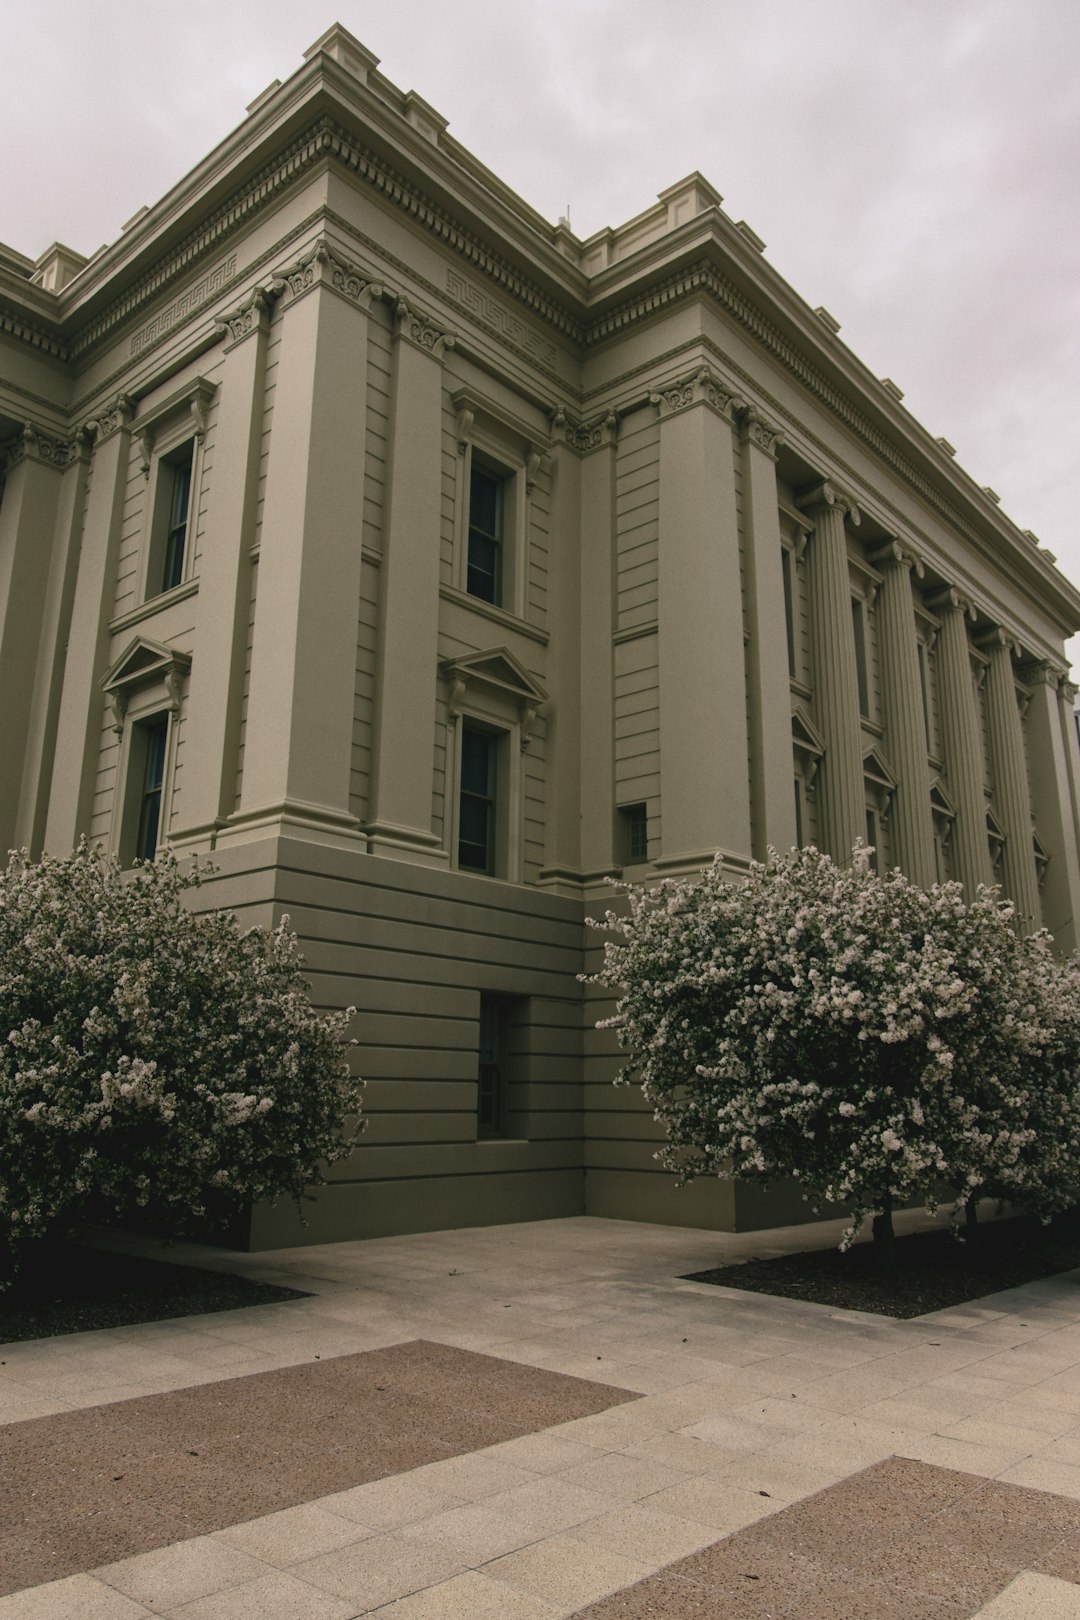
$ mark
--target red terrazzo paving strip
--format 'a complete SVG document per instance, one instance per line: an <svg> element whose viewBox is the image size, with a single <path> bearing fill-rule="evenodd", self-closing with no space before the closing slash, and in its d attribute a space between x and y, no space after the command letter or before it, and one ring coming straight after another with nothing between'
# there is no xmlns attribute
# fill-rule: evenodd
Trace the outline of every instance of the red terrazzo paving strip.
<svg viewBox="0 0 1080 1620"><path fill-rule="evenodd" d="M890 1458L663 1569L655 1575L578 1611L577 1620L796 1620L967 1620L1025 1569L1080 1583L1080 1501L906 1459Z"/></svg>
<svg viewBox="0 0 1080 1620"><path fill-rule="evenodd" d="M427 1341L414 1342L1 1426L0 1430L0 1594L20 1590L436 1461L469 1452L637 1399L632 1392Z"/></svg>

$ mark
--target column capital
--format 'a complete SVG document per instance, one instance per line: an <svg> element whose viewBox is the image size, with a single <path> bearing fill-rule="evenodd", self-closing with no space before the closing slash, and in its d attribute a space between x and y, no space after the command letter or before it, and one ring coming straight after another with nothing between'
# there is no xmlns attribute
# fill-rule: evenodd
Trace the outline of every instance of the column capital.
<svg viewBox="0 0 1080 1620"><path fill-rule="evenodd" d="M394 305L395 321L395 337L408 343L438 360L442 360L446 352L454 347L456 341L454 335L441 328L421 312L411 307L404 298L399 297Z"/></svg>
<svg viewBox="0 0 1080 1620"><path fill-rule="evenodd" d="M1052 661L1043 659L1034 661L1024 667L1023 675L1026 683L1033 686L1046 685L1056 692L1067 677L1068 670Z"/></svg>
<svg viewBox="0 0 1080 1620"><path fill-rule="evenodd" d="M22 462L29 460L61 471L75 460L85 459L89 451L89 435L83 428L78 429L71 439L61 439L48 434L28 421L19 434L0 448L0 467L9 472Z"/></svg>
<svg viewBox="0 0 1080 1620"><path fill-rule="evenodd" d="M1066 676L1059 684L1058 689L1059 696L1071 707L1075 704L1077 696L1080 695L1080 687Z"/></svg>
<svg viewBox="0 0 1080 1620"><path fill-rule="evenodd" d="M95 447L99 446L117 432L128 427L135 411L135 403L129 395L122 393L85 424L86 431L93 435Z"/></svg>
<svg viewBox="0 0 1080 1620"><path fill-rule="evenodd" d="M560 407L551 412L552 434L552 447L563 444L581 456L587 455L598 449L615 445L618 435L618 416L612 409L586 423L573 422Z"/></svg>
<svg viewBox="0 0 1080 1620"><path fill-rule="evenodd" d="M976 647L990 655L1002 648L1006 649L1009 656L1019 658L1022 650L1019 642L1015 636L1002 626L994 626L975 638Z"/></svg>
<svg viewBox="0 0 1080 1620"><path fill-rule="evenodd" d="M714 375L709 366L701 366L693 373L650 394L649 403L656 407L661 421L690 407L701 404L707 405L733 425L738 415L747 408L745 400Z"/></svg>
<svg viewBox="0 0 1080 1620"><path fill-rule="evenodd" d="M219 317L216 326L217 336L226 338L226 352L249 336L266 331L268 324L274 296L269 289L257 285L235 308Z"/></svg>
<svg viewBox="0 0 1080 1620"><path fill-rule="evenodd" d="M352 303L366 310L373 299L383 295L383 285L368 279L364 271L331 248L326 238L320 237L295 263L278 271L266 288L267 296L293 302L317 286L328 287Z"/></svg>
<svg viewBox="0 0 1080 1620"><path fill-rule="evenodd" d="M922 579L925 575L925 569L921 556L897 537L868 554L868 562L877 567L896 565L915 572L916 577Z"/></svg>
<svg viewBox="0 0 1080 1620"><path fill-rule="evenodd" d="M837 511L841 517L847 517L856 527L861 521L861 514L852 496L831 480L825 479L807 491L796 496L795 503L798 509L810 513L817 511L830 510Z"/></svg>
<svg viewBox="0 0 1080 1620"><path fill-rule="evenodd" d="M777 452L784 441L782 432L752 404L748 404L743 408L741 420L741 436L742 442L751 444L775 460Z"/></svg>
<svg viewBox="0 0 1080 1620"><path fill-rule="evenodd" d="M927 605L935 612L941 614L948 611L960 612L974 623L978 615L973 601L955 586L949 586L927 599Z"/></svg>

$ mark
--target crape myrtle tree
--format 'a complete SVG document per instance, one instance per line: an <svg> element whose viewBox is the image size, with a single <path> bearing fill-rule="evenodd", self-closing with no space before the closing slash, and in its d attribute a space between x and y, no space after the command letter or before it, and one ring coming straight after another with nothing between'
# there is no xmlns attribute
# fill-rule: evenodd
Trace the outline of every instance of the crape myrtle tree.
<svg viewBox="0 0 1080 1620"><path fill-rule="evenodd" d="M187 901L202 879L197 867L184 872L170 853L129 873L84 841L71 857L34 862L15 852L0 875L0 1289L11 1280L27 1243L84 1218L126 1217L146 1207L181 1231L205 1212L208 1198L225 1210L284 1194L297 1200L322 1177L322 1166L349 1153L359 1127L361 1082L351 1074L345 1029L353 1010L322 1016L313 1010L287 918L272 932L240 928L231 912L194 912Z"/></svg>
<svg viewBox="0 0 1080 1620"><path fill-rule="evenodd" d="M591 982L617 993L616 1013L600 1026L613 1028L629 1060L618 1081L639 1081L668 1137L658 1157L684 1181L706 1174L768 1181L794 1176L813 1208L835 1201L851 1210L845 1248L870 1212L882 1263L893 1264L892 1210L901 1201L920 1200L933 1211L944 1184L954 1189L958 1208L984 1194L1019 1202L1045 1216L1071 1202L1080 1136L1078 970L1053 957L1046 934L1022 940L1014 927L1012 908L984 889L967 905L957 883L922 891L897 872L878 877L866 848L857 845L851 867L842 868L812 847L728 875L719 861L698 880L668 882L653 890L625 886L626 914L609 913L598 925L615 933Z"/></svg>

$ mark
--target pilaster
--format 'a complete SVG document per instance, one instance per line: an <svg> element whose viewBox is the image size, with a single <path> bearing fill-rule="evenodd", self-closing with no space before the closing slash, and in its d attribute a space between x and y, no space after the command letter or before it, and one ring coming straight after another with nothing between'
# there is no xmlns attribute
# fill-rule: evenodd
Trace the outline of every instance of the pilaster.
<svg viewBox="0 0 1080 1620"><path fill-rule="evenodd" d="M979 642L989 659L987 678L987 725L992 769L994 809L1005 836L1003 863L1004 890L1015 905L1021 931L1032 932L1040 923L1039 897L1023 738L1017 698L1013 661L1016 645L1006 631L997 628Z"/></svg>
<svg viewBox="0 0 1080 1620"><path fill-rule="evenodd" d="M0 773L0 859L15 842L18 803L28 741L38 641L49 578L62 469L66 461L68 447L45 436L28 423L15 443L0 449L0 469L5 472L3 498L0 508L0 695L0 759L5 763Z"/></svg>
<svg viewBox="0 0 1080 1620"><path fill-rule="evenodd" d="M252 556L264 398L266 351L272 299L258 287L239 306L221 319L224 341L214 459L229 475L212 480L200 570L200 592L186 715L183 781L173 842L178 848L211 847L234 806L246 633L252 586Z"/></svg>
<svg viewBox="0 0 1080 1620"><path fill-rule="evenodd" d="M270 829L319 842L356 844L361 834L349 803L355 699L364 480L368 307L378 291L320 241L299 263L283 271L271 287L282 324L259 550L258 576L240 807L220 836L223 842L250 838ZM234 399L233 432L243 444L246 431L245 399ZM202 804L212 810L216 784L203 770ZM253 369L258 355L233 351L239 370ZM243 496L235 496L229 521L243 522ZM239 565L235 555L222 566L235 580ZM234 341L259 341L239 331ZM218 657L229 659L228 642Z"/></svg>
<svg viewBox="0 0 1080 1620"><path fill-rule="evenodd" d="M381 571L371 819L367 828L370 850L430 865L446 865L449 855L432 828L432 783L438 661L439 543L441 504L442 361L455 339L401 299L396 304L388 475L388 504Z"/></svg>
<svg viewBox="0 0 1080 1620"><path fill-rule="evenodd" d="M784 853L796 843L791 732L791 691L786 660L777 656L777 649L786 646L786 623L775 453L782 440L778 430L752 406L744 411L741 426L743 487L744 560L749 628L747 667L753 851L756 858L764 860L770 847Z"/></svg>
<svg viewBox="0 0 1080 1620"><path fill-rule="evenodd" d="M990 885L993 880L987 837L983 755L969 644L965 621L974 617L972 606L958 591L949 588L929 603L939 616L941 625L937 647L938 692L945 759L945 777L956 813L951 843L954 871L971 899L979 885Z"/></svg>
<svg viewBox="0 0 1080 1620"><path fill-rule="evenodd" d="M851 597L845 524L846 517L857 524L861 517L853 501L827 480L803 495L797 503L815 525L808 544L807 573L811 634L814 715L827 751L818 772L821 840L826 852L840 863L849 863L854 842L865 837L866 823L858 681L851 617Z"/></svg>
<svg viewBox="0 0 1080 1620"><path fill-rule="evenodd" d="M659 646L662 866L686 870L707 863L718 850L745 863L751 851L746 685L739 537L735 490L734 421L741 404L704 369L652 397L660 417L659 548Z"/></svg>
<svg viewBox="0 0 1080 1620"><path fill-rule="evenodd" d="M66 855L89 828L96 773L101 746L103 703L99 680L109 661L109 623L114 601L117 553L130 455L130 425L134 403L122 393L85 427L93 440L93 452L57 726L55 757L44 843L51 854Z"/></svg>
<svg viewBox="0 0 1080 1620"><path fill-rule="evenodd" d="M883 575L877 599L887 751L899 781L891 814L896 862L912 882L928 889L936 879L926 727L923 710L911 576L913 568L922 576L922 563L896 540L876 552L871 559Z"/></svg>
<svg viewBox="0 0 1080 1620"><path fill-rule="evenodd" d="M617 422L611 413L575 431L575 446L583 455L580 472L581 500L580 590L582 607L580 630L581 695L580 700L580 858L585 880L596 879L613 872L616 804L614 735L615 731L614 633L616 624L616 486Z"/></svg>
<svg viewBox="0 0 1080 1620"><path fill-rule="evenodd" d="M1080 856L1072 814L1071 785L1065 738L1061 725L1058 692L1065 679L1065 670L1044 662L1025 668L1023 675L1032 692L1026 722L1031 791L1037 832L1050 860L1041 894L1042 920L1062 950L1073 951L1080 942Z"/></svg>

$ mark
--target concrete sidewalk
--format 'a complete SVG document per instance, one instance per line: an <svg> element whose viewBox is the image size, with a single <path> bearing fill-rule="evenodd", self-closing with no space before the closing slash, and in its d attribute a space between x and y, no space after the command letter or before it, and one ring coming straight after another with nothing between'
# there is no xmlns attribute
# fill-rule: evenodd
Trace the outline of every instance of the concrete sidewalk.
<svg viewBox="0 0 1080 1620"><path fill-rule="evenodd" d="M930 1591L910 1590L911 1572L874 1554L869 1520L858 1553L875 1620L891 1616L1080 1617L1080 1373L1080 1273L1070 1273L908 1322L679 1281L678 1274L743 1258L835 1242L842 1222L737 1236L585 1217L244 1255L173 1246L167 1253L312 1291L311 1299L0 1348L0 1424L36 1418L423 1339L617 1387L638 1400L0 1599L0 1620L130 1620L149 1615L201 1620L345 1620L372 1613L389 1620L540 1620L577 1614L595 1602L598 1614L856 1615L852 1547L837 1533L835 1572L850 1571L829 1596L821 1525L850 1523L853 1502L895 1499L922 1536L948 1499L967 1541ZM749 1590L744 1608L711 1599L700 1551L742 1531L763 1565L791 1539L791 1570L811 1511L819 1540L797 1609L787 1588ZM1041 1526L1030 1538L975 1534L979 1513ZM891 1456L924 1465L874 1472L865 1488L840 1483ZM669 1565L677 1570L653 1589L636 1586ZM986 1478L1000 1482L993 1495L976 1489Z"/></svg>

